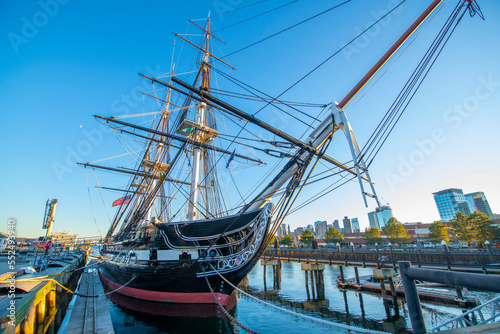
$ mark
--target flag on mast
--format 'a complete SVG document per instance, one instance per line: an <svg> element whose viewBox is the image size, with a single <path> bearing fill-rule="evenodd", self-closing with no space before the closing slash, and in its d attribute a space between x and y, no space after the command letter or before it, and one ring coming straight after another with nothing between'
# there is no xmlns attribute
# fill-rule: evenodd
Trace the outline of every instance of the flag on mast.
<svg viewBox="0 0 500 334"><path fill-rule="evenodd" d="M228 160L226 167L226 168L230 168L229 167L231 163L234 159L235 151L235 149L234 149L229 159Z"/></svg>
<svg viewBox="0 0 500 334"><path fill-rule="evenodd" d="M116 200L112 203L112 207L119 206L119 205L128 204L130 202L132 195L133 194L130 194L126 196L118 199Z"/></svg>

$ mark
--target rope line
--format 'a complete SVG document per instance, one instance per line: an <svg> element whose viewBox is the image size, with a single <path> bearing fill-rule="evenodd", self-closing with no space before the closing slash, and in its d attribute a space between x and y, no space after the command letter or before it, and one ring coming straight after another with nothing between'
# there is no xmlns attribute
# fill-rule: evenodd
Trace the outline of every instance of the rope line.
<svg viewBox="0 0 500 334"><path fill-rule="evenodd" d="M57 285L67 292L72 294L78 296L86 298L96 298L110 294L118 291L129 284L130 283L136 278L135 274L125 285L121 286L118 288L103 294L95 295L84 295L77 292L73 291L66 287L61 284L54 279L40 278L39 277L28 279L24 279L16 280L16 282L29 282L38 281L42 282L44 281L51 282ZM67 272L63 273L66 274Z"/></svg>
<svg viewBox="0 0 500 334"><path fill-rule="evenodd" d="M219 32L226 29L237 25L248 21L263 15L276 10L282 8L298 1L299 0L294 0L292 1L282 5L266 11L249 18L243 20L225 27L217 30L214 32Z"/></svg>
<svg viewBox="0 0 500 334"><path fill-rule="evenodd" d="M85 166L85 172L87 187L89 197L89 201L91 206L92 213L95 224L100 235L102 236L102 233L99 224L98 224L94 208L93 203L91 198L91 194L89 184L87 172L87 166Z"/></svg>
<svg viewBox="0 0 500 334"><path fill-rule="evenodd" d="M247 327L242 324L229 314L229 313L220 303L211 286L209 282L208 278L204 269L203 266L202 267L204 274L205 279L212 295L218 306L221 310L231 321L232 322L247 332L253 334L259 334L259 333Z"/></svg>
<svg viewBox="0 0 500 334"><path fill-rule="evenodd" d="M289 30L302 24L315 18L324 14L345 4L351 1L352 0L348 0L340 4L334 6L324 11L306 19L302 21L284 29L278 32L260 40L244 47L233 52L223 57L222 58L222 59L230 56L244 50L262 42L278 35Z"/></svg>
<svg viewBox="0 0 500 334"><path fill-rule="evenodd" d="M280 307L266 301L264 301L242 290L237 287L230 282L224 277L211 265L210 265L217 274L220 277L228 284L236 290L248 297L253 299L265 305L286 313L299 317L310 320L311 321L329 325L335 327L341 328L346 330L353 331L360 333L387 334L389 333L381 331L367 329L354 326L344 325L321 319L288 310L284 308Z"/></svg>

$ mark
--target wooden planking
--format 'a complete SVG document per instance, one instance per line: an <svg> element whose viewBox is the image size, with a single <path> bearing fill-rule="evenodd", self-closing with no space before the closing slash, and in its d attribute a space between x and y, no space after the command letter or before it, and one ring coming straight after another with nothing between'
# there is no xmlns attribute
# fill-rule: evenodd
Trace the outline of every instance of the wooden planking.
<svg viewBox="0 0 500 334"><path fill-rule="evenodd" d="M27 293L16 293L16 314L17 331L22 330L21 328L28 328L37 326L37 331L41 332L45 332L53 323L57 310L49 308L46 304L48 294L56 292L56 286L53 282L41 281ZM51 275L65 273L61 275L55 276L53 278L63 285L67 285L70 279L75 274L71 271L77 268L80 264L86 262L86 257L83 253L73 257L75 258L68 263L66 263L61 267L48 268L40 273L42 280L47 275ZM0 329L0 334L3 334L12 329L8 323L10 319L8 316L9 311L6 306L11 302L7 295L0 297ZM37 314L43 318L35 322L37 306L44 310ZM16 279L36 278L38 275L24 275ZM18 285L24 284L19 281Z"/></svg>
<svg viewBox="0 0 500 334"><path fill-rule="evenodd" d="M97 269L90 269L89 272L83 272L78 291L79 294L89 296L100 295L96 298L88 298L77 295L69 320L68 325L66 329L66 333L77 334L110 333L114 333L112 322L107 302L101 282L99 278Z"/></svg>

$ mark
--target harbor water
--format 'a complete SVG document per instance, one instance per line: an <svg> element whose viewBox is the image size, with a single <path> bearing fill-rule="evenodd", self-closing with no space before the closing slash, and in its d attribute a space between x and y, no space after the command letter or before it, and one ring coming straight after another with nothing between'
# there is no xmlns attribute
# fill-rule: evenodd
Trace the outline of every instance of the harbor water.
<svg viewBox="0 0 500 334"><path fill-rule="evenodd" d="M258 264L239 287L252 295L271 304L295 313L308 316L306 318L284 312L257 301L241 293L237 297L236 306L230 310L230 315L243 325L258 333L347 333L347 330L323 323L324 321L375 330L397 333L411 333L411 326L407 309L404 301L398 301L397 313L393 306L385 307L381 296L353 291L343 291L338 288L336 282L340 274L339 267L326 265L323 273L324 283L324 297L318 298L318 293L311 290L306 290L305 277L300 263L282 262L279 286L273 276L272 266L268 266L264 277L264 267ZM244 333L243 329L230 322L217 306L213 305L198 306L194 305L170 305L143 302L115 294L110 295L108 300L115 333ZM462 308L426 303L421 304L428 329L440 324L462 313ZM468 291L478 295L482 303L496 297L495 293ZM344 267L344 277L354 277L354 267ZM373 269L359 268L359 275L370 275ZM310 320L310 316L321 321Z"/></svg>

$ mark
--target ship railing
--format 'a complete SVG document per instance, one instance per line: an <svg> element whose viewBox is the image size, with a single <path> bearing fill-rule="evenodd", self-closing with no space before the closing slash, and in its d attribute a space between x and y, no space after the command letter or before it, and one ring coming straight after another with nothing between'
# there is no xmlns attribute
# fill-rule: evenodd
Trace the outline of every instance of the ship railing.
<svg viewBox="0 0 500 334"><path fill-rule="evenodd" d="M437 332L442 330L455 329L478 325L480 325L498 322L500 321L500 296L497 297L462 314L450 320L431 329L431 332Z"/></svg>

